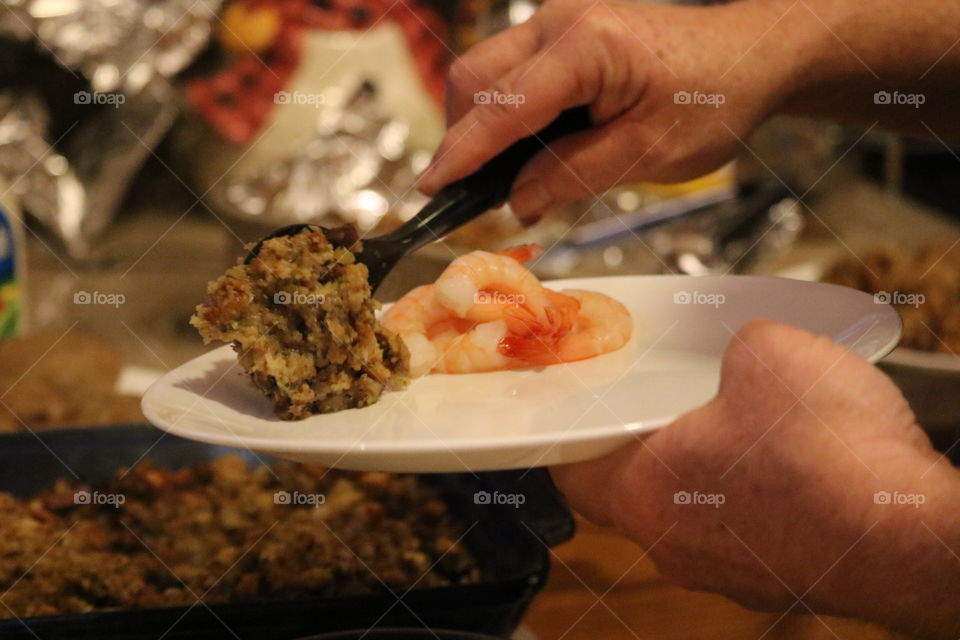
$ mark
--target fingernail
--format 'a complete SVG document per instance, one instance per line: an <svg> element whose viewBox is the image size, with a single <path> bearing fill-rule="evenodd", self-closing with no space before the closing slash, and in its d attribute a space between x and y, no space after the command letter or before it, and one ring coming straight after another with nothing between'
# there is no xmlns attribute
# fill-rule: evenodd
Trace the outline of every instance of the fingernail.
<svg viewBox="0 0 960 640"><path fill-rule="evenodd" d="M539 214L550 205L553 199L552 195L540 180L531 180L521 185L515 189L510 199L511 206L516 215L521 218L534 217L534 214Z"/></svg>
<svg viewBox="0 0 960 640"><path fill-rule="evenodd" d="M419 173L417 177L417 181L422 181L436 170L436 159L431 159L427 166Z"/></svg>
<svg viewBox="0 0 960 640"><path fill-rule="evenodd" d="M427 191L434 179L435 165L432 163L416 177L414 182L417 188Z"/></svg>

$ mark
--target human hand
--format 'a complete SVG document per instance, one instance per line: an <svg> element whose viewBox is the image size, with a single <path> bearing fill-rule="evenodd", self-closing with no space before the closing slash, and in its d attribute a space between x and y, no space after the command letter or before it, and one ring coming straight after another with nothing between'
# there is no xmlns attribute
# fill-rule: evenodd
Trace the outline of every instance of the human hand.
<svg viewBox="0 0 960 640"><path fill-rule="evenodd" d="M956 638L957 604L944 605L937 592L960 592L960 564L949 545L958 543L959 473L933 450L898 390L878 369L823 337L767 321L756 321L739 330L723 359L721 387L715 399L647 438L600 460L552 468L553 477L574 508L599 524L614 525L645 547L665 577L690 588L719 592L753 608L843 613L910 629ZM901 497L905 502L885 501L878 492Z"/></svg>
<svg viewBox="0 0 960 640"><path fill-rule="evenodd" d="M536 219L551 207L597 193L624 181L647 180L673 182L696 177L725 164L741 147L740 141L773 110L791 82L793 58L783 51L767 56L756 37L777 17L760 3L736 3L728 7L675 7L623 2L590 3L583 0L551 0L528 21L482 42L453 64L449 75L447 102L448 132L419 184L430 195L446 184L469 174L513 142L542 129L568 107L589 104L595 129L561 139L532 159L516 179L509 203L520 218ZM478 105L476 95L484 90L491 99Z"/></svg>

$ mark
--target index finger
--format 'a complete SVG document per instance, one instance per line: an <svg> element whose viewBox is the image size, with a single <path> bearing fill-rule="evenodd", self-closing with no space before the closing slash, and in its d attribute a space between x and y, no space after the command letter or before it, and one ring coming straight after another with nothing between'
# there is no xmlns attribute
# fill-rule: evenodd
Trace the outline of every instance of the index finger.
<svg viewBox="0 0 960 640"><path fill-rule="evenodd" d="M448 130L429 167L420 177L418 182L422 191L432 195L447 184L470 174L514 142L541 130L567 108L590 103L595 99L601 79L584 66L582 51L566 42L529 59L506 74L486 91L479 94L476 103Z"/></svg>
<svg viewBox="0 0 960 640"><path fill-rule="evenodd" d="M511 69L516 67L535 53L538 47L539 32L535 21L532 19L501 32L477 44L452 64L448 76L446 98L446 113L447 127L456 122L473 106L476 93L490 86Z"/></svg>

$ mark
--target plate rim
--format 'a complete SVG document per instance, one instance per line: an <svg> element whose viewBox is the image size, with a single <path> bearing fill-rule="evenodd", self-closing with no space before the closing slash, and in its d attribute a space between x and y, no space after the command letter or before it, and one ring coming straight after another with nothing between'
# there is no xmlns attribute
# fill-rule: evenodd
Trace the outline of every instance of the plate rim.
<svg viewBox="0 0 960 640"><path fill-rule="evenodd" d="M505 449L513 450L533 447L571 445L586 441L611 440L631 436L636 437L663 427L676 419L677 415L596 427L589 430L571 431L560 439L554 431L528 435L510 436L508 440L475 439L454 441L453 446L439 438L435 441L418 441L415 448L411 448L408 441L376 441L364 443L361 439L350 443L332 443L328 440L303 438L286 442L261 436L246 436L230 430L222 431L198 430L180 426L157 415L149 402L178 370L196 361L204 359L219 360L222 353L228 351L235 357L231 344L223 344L187 361L165 373L144 392L141 401L141 409L146 419L156 428L176 436L225 446L244 447L255 451L319 453L335 455L376 455L402 453L414 455L428 455L443 453L458 456L463 449L471 453ZM617 275L570 278L542 281L545 286L562 287L574 282L628 279L646 280L659 279L708 281L728 279L762 281L790 281L802 287L829 287L844 290L845 295L871 297L866 292L836 284L766 275L739 274L694 276L678 274L615 274ZM874 364L895 350L902 334L902 321L891 305L877 305L888 310L898 326L891 339L864 359ZM362 411L366 407L347 411ZM452 376L461 374L435 374Z"/></svg>

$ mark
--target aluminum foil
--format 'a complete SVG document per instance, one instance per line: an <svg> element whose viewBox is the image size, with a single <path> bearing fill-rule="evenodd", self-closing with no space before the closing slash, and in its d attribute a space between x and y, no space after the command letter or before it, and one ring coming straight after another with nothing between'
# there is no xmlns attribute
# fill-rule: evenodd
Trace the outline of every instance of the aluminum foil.
<svg viewBox="0 0 960 640"><path fill-rule="evenodd" d="M325 100L311 126L306 126L303 143L297 148L242 175L229 175L211 191L210 197L219 209L236 216L274 226L307 221L333 226L347 223L354 224L363 234L376 227L384 228L395 225L413 216L427 201L413 186L416 176L429 160L429 153L408 150L409 127L402 121L388 116L378 104L375 87L365 82L354 90L340 93L346 98Z"/></svg>
<svg viewBox="0 0 960 640"><path fill-rule="evenodd" d="M57 236L70 256L77 259L90 258L94 241L100 236L111 220L130 182L152 149L172 124L177 113L172 89L154 88L149 92L134 96L113 108L98 109L67 132L55 147L48 133L48 118L46 106L38 97L28 94L0 93L0 172L20 199L24 208Z"/></svg>
<svg viewBox="0 0 960 640"><path fill-rule="evenodd" d="M156 79L169 79L186 67L208 40L213 20L222 0L17 0L4 0L5 11L0 12L0 34L20 40L33 39L39 50L49 53L59 64L70 70L79 72L90 81L92 90L99 93L121 91L128 94L137 94Z"/></svg>
<svg viewBox="0 0 960 640"><path fill-rule="evenodd" d="M0 35L30 44L70 72L87 80L90 86L73 94L74 123L57 141L51 137L47 105L26 89L0 94L0 173L20 197L25 210L37 218L61 240L68 254L77 259L89 258L93 243L108 225L134 175L173 122L179 108L171 79L189 64L210 37L211 23L222 0L6 0L0 12ZM31 78L24 78L23 86L30 86Z"/></svg>

